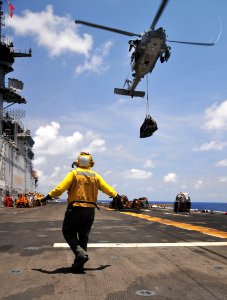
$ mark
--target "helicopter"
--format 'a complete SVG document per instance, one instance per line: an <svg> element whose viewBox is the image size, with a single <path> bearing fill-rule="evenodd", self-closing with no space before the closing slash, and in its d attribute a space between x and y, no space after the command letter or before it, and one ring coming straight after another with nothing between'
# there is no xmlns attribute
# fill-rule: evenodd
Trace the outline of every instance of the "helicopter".
<svg viewBox="0 0 227 300"><path fill-rule="evenodd" d="M132 51L131 56L131 62L132 80L126 79L124 84L127 84L127 89L121 88L115 88L113 93L134 97L145 97L145 91L137 91L135 90L137 86L143 77L147 74L152 72L159 58L161 63L166 62L169 60L171 53L171 47L167 45L167 42L176 43L196 45L203 46L212 46L216 44L216 42L212 43L192 42L172 40L167 40L167 36L164 29L162 27L155 29L156 25L158 22L169 0L162 0L158 10L149 29L142 34L139 34L126 31L89 22L80 20L75 20L75 23L109 31L128 36L137 38L129 41L129 52Z"/></svg>

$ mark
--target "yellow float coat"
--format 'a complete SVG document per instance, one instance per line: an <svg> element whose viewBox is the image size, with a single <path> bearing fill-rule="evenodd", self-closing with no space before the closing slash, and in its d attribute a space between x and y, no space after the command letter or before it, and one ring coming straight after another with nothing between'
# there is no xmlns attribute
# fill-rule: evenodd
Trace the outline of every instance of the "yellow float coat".
<svg viewBox="0 0 227 300"><path fill-rule="evenodd" d="M117 193L111 186L107 184L103 178L100 175L89 168L79 168L79 167L74 170L68 173L62 182L55 187L49 194L53 198L59 197L62 194L67 190L68 192L68 200L67 198L68 203L75 201L81 201L96 202L98 195L98 190L99 190L111 197L116 197ZM94 205L86 203L73 203L73 206L91 207L95 207Z"/></svg>

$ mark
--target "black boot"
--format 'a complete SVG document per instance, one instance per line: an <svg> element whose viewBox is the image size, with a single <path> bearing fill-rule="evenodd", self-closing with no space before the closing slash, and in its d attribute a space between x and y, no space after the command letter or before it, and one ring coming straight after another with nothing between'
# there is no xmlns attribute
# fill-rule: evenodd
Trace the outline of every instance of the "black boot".
<svg viewBox="0 0 227 300"><path fill-rule="evenodd" d="M73 265L72 263L72 267L73 271L79 272L83 272L84 268L84 264L89 260L88 255L78 255L75 259Z"/></svg>

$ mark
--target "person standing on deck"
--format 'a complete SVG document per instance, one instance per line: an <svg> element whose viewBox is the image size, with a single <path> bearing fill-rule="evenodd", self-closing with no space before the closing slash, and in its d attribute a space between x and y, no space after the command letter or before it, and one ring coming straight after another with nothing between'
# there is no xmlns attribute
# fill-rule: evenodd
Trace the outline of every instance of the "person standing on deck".
<svg viewBox="0 0 227 300"><path fill-rule="evenodd" d="M75 259L72 265L72 269L76 271L82 270L84 265L88 260L87 247L89 235L95 216L95 208L98 208L97 204L98 190L100 190L107 195L116 199L120 198L120 197L113 187L107 184L99 174L91 169L94 165L93 159L90 153L85 152L81 152L77 159L73 164L72 167L76 166L77 168L68 173L62 182L56 186L49 194L41 200L44 201L58 197L67 190L68 194L68 198L67 200L68 204L63 223L62 232L66 241L75 255Z"/></svg>

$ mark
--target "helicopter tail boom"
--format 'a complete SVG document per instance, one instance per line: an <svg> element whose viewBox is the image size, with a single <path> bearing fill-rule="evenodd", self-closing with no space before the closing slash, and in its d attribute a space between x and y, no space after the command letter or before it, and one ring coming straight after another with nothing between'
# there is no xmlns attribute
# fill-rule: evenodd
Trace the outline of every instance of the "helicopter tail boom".
<svg viewBox="0 0 227 300"><path fill-rule="evenodd" d="M123 95L127 96L136 97L143 97L145 96L145 92L143 91L133 91L133 92L127 89L125 89L115 88L114 91L115 94Z"/></svg>

